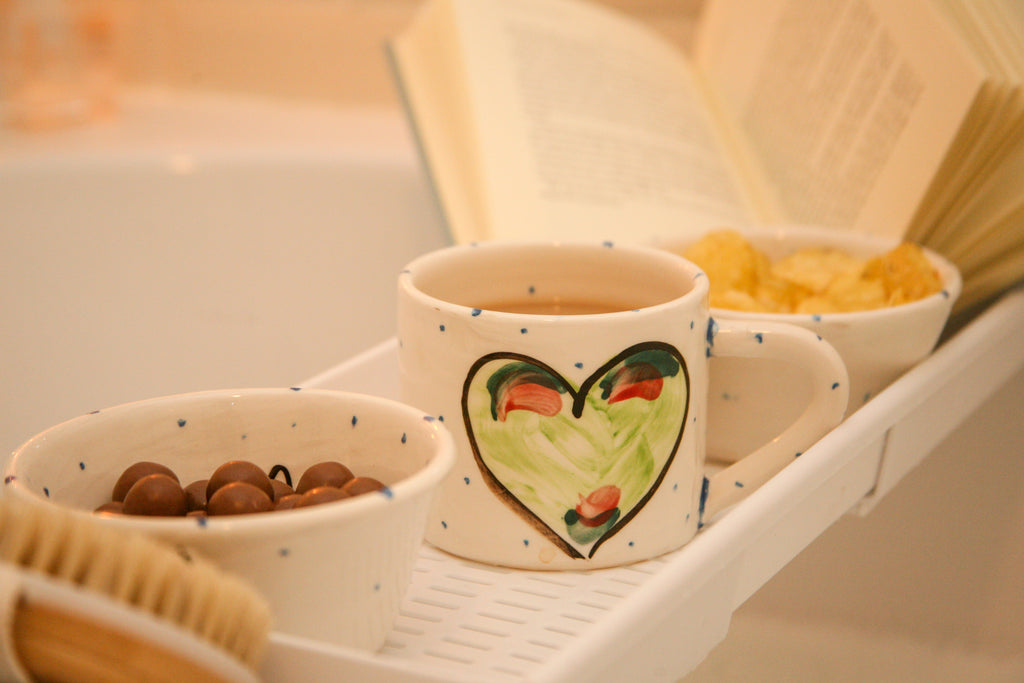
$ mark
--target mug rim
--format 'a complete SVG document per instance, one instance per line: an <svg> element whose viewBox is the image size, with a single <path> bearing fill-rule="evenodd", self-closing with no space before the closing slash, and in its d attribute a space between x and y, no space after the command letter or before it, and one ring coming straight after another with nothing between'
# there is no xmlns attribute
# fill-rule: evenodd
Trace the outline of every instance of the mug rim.
<svg viewBox="0 0 1024 683"><path fill-rule="evenodd" d="M640 312L657 312L692 299L707 299L709 288L707 275L695 264L681 255L650 245L588 240L519 240L505 241L492 240L451 245L422 254L409 262L400 272L398 282L400 291L439 310L455 311L473 315L486 311L488 316L542 320L569 319L573 321L596 319L607 320L614 316L635 315ZM439 267L443 262L453 259L465 259L465 255L478 250L529 253L567 248L579 252L598 253L602 250L624 252L635 257L676 267L681 277L685 276L688 288L685 292L642 306L611 311L567 314L505 311L488 308L480 308L446 299L427 292L415 281L418 269Z"/></svg>

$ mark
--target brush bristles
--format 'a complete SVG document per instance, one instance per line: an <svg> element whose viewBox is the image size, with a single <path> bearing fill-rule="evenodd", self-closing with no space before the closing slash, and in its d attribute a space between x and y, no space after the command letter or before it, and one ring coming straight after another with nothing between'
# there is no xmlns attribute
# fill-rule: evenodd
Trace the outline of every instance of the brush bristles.
<svg viewBox="0 0 1024 683"><path fill-rule="evenodd" d="M168 546L139 534L119 532L96 523L88 517L53 507L29 503L0 496L0 559L74 584L132 606L182 627L232 655L255 670L263 655L271 623L271 611L265 599L249 585L200 558L184 558Z"/></svg>

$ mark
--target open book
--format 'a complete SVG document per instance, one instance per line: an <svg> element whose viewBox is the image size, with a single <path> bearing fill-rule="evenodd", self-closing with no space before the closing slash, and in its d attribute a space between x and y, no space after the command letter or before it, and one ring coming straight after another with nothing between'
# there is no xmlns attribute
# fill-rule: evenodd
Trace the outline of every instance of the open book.
<svg viewBox="0 0 1024 683"><path fill-rule="evenodd" d="M918 242L946 255L960 267L966 284L959 308L990 297L1024 276L1024 2L1009 0L706 0L690 55L626 16L583 0L427 0L413 21L389 46L394 71L443 214L455 241L544 237L647 241L699 233L714 227L765 224L812 224L876 233Z"/></svg>

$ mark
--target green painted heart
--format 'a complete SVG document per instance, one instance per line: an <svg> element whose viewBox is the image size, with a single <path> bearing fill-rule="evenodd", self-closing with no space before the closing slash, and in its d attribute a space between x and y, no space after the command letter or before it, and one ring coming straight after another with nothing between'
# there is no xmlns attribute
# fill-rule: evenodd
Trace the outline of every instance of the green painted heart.
<svg viewBox="0 0 1024 683"><path fill-rule="evenodd" d="M570 557L592 557L602 543L622 529L640 511L661 484L681 441L689 405L689 377L684 359L676 348L660 342L645 342L620 351L574 389L561 373L537 359L514 353L493 353L480 358L468 372L461 397L464 421L477 464L494 494Z"/></svg>

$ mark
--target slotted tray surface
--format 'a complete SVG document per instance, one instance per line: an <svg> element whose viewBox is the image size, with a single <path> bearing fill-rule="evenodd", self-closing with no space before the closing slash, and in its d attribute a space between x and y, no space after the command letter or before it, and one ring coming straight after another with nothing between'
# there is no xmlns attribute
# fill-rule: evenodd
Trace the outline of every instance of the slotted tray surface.
<svg viewBox="0 0 1024 683"><path fill-rule="evenodd" d="M462 560L424 544L417 559L411 585L387 644L377 653L365 653L274 632L264 676L270 683L320 680L399 681L538 681L676 681L697 665L726 634L733 611L837 519L852 510L864 513L1024 364L1024 289L1009 293L947 341L935 353L869 402L757 491L702 530L686 547L653 560L625 567L579 572L534 572L492 567ZM303 384L397 397L396 341L389 340Z"/></svg>

